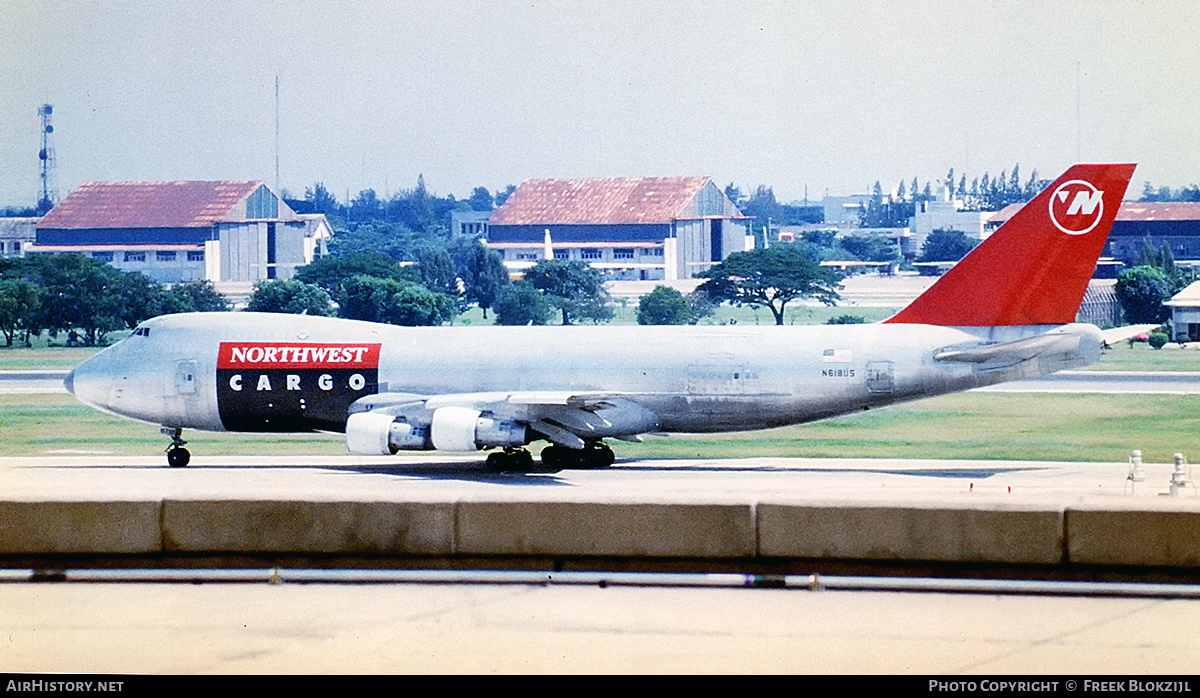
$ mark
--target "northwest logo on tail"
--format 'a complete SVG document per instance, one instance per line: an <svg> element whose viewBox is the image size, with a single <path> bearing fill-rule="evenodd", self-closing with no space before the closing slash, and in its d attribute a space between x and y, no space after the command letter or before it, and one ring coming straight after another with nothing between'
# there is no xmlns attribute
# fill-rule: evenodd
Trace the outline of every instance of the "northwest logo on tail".
<svg viewBox="0 0 1200 698"><path fill-rule="evenodd" d="M1083 235L1094 229L1101 220L1103 213L1103 193L1089 182L1081 180L1072 180L1063 183L1052 193L1049 205L1049 211L1052 223L1061 231L1070 235Z"/></svg>
<svg viewBox="0 0 1200 698"><path fill-rule="evenodd" d="M909 305L885 322L970 327L1068 324L1074 322L1134 169L1134 164L1076 164L1024 206Z"/></svg>

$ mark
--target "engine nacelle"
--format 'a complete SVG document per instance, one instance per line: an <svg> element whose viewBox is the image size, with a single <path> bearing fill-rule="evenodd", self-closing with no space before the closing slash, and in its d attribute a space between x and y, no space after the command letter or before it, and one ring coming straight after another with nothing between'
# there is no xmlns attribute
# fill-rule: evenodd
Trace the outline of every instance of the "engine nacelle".
<svg viewBox="0 0 1200 698"><path fill-rule="evenodd" d="M390 455L402 450L422 450L473 451L481 448L523 446L526 442L526 428L518 423L482 415L480 411L462 407L444 407L434 411L431 424L413 424L404 418L373 412L354 413L349 416L346 428L347 450L358 455Z"/></svg>
<svg viewBox="0 0 1200 698"><path fill-rule="evenodd" d="M430 433L433 446L436 450L457 451L470 451L482 448L520 446L526 444L526 430L524 426L515 422L482 416L481 411L469 408L452 406L440 408L434 411Z"/></svg>
<svg viewBox="0 0 1200 698"><path fill-rule="evenodd" d="M349 415L346 427L346 438L348 450L357 455L391 455L400 450L425 450L430 448L428 436L429 429L427 425L414 425L401 418L374 412L364 412Z"/></svg>

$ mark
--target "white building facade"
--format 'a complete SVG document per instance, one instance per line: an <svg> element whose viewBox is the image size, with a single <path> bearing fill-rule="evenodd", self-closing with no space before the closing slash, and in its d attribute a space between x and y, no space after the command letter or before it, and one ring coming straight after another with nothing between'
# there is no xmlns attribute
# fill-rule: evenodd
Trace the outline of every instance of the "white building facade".
<svg viewBox="0 0 1200 698"><path fill-rule="evenodd" d="M634 280L671 280L692 278L736 252L753 247L753 238L748 237L747 219L708 177L680 177L674 178L544 179L525 181L490 218L486 225L486 244L501 253L505 264L515 274L547 258L582 261L601 271L609 279Z"/></svg>
<svg viewBox="0 0 1200 698"><path fill-rule="evenodd" d="M110 264L123 271L137 271L162 284L206 280L214 282L245 282L291 278L297 268L319 257L332 230L322 214L299 216L266 185L258 181L181 182L88 183L80 186L36 224L36 243L26 248L32 253L78 253Z"/></svg>

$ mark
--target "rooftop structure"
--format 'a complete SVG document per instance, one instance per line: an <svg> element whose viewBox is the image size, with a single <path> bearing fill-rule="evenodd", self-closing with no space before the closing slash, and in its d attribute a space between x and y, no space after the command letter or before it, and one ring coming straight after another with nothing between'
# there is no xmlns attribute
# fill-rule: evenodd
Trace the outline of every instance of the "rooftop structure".
<svg viewBox="0 0 1200 698"><path fill-rule="evenodd" d="M108 262L125 271L139 271L157 281L166 283L207 279L216 282L290 278L298 266L311 262L330 228L298 215L261 181L178 181L174 182L94 182L81 185L36 224L36 243L28 251L47 253L75 252Z"/></svg>
<svg viewBox="0 0 1200 698"><path fill-rule="evenodd" d="M1126 266L1135 265L1147 240L1158 246L1166 245L1177 261L1200 261L1200 202L1127 202L1122 203L1110 233L1105 255L1120 261ZM994 228L1006 221L1020 208L1021 204L1013 204L992 215L988 222L988 228Z"/></svg>
<svg viewBox="0 0 1200 698"><path fill-rule="evenodd" d="M689 278L747 246L745 217L708 177L665 177L641 178L532 179L522 184L487 221L488 245L501 251L509 268L518 271L548 257L585 261L612 278L649 280Z"/></svg>

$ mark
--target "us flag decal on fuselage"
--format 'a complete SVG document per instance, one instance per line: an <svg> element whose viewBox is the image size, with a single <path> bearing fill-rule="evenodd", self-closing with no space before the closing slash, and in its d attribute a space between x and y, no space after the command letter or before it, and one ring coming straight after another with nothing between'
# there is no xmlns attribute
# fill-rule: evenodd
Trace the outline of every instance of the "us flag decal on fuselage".
<svg viewBox="0 0 1200 698"><path fill-rule="evenodd" d="M223 426L230 431L271 432L344 429L348 406L359 398L377 392L380 345L376 343L222 342L219 347L217 366L217 389L218 409Z"/></svg>

